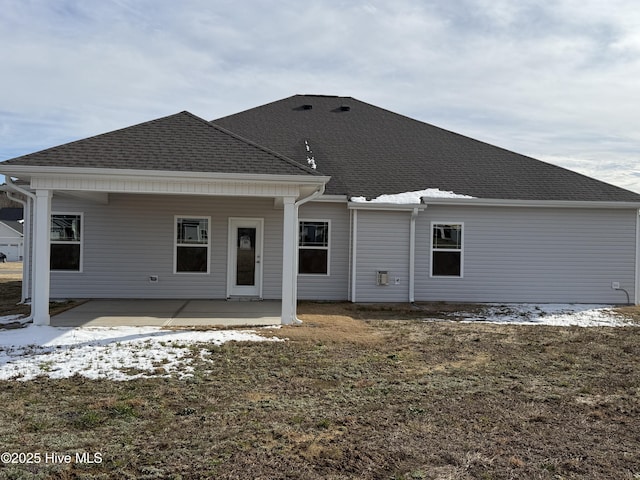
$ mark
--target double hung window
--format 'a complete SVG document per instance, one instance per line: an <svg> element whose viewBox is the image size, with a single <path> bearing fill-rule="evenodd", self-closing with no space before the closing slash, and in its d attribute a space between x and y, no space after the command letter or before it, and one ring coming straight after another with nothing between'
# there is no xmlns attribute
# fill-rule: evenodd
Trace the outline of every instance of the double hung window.
<svg viewBox="0 0 640 480"><path fill-rule="evenodd" d="M50 244L50 269L53 271L71 271L80 272L82 267L82 229L83 227L82 214L52 214L51 219Z"/></svg>
<svg viewBox="0 0 640 480"><path fill-rule="evenodd" d="M329 221L317 221L305 220L299 222L298 274L329 275Z"/></svg>
<svg viewBox="0 0 640 480"><path fill-rule="evenodd" d="M463 223L434 223L431 224L432 233L431 250L431 276L437 276L462 277L463 267Z"/></svg>
<svg viewBox="0 0 640 480"><path fill-rule="evenodd" d="M210 227L210 217L176 217L175 222L175 273L209 273L210 247L209 235Z"/></svg>

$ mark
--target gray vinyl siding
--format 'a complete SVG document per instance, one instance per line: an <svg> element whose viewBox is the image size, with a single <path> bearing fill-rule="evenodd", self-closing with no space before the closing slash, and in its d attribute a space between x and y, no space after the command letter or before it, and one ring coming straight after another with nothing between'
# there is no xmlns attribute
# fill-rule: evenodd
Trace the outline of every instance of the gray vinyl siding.
<svg viewBox="0 0 640 480"><path fill-rule="evenodd" d="M356 275L357 284L355 294L355 302L408 302L410 212L374 211L359 210L357 214ZM377 286L377 270L388 270L389 284L385 286ZM395 278L399 278L399 284L395 284Z"/></svg>
<svg viewBox="0 0 640 480"><path fill-rule="evenodd" d="M83 250L83 272L51 272L51 297L56 298L226 298L228 223L229 217L264 218L263 297L267 299L281 298L283 209L274 208L273 199L246 198L110 194L108 206L61 196L54 196L52 212L84 213ZM209 274L174 273L174 220L175 215L211 217L211 261ZM149 275L158 275L158 283L149 282Z"/></svg>
<svg viewBox="0 0 640 480"><path fill-rule="evenodd" d="M636 210L470 207L429 206L417 219L415 298L419 301L572 303L626 303L626 294L611 289L611 282L618 281L634 301L636 249ZM430 277L430 225L432 221L464 223L464 278Z"/></svg>
<svg viewBox="0 0 640 480"><path fill-rule="evenodd" d="M298 300L346 300L348 296L349 262L349 247L350 215L345 203L311 202L301 206L299 210L299 220L330 220L329 261L329 275L298 275Z"/></svg>
<svg viewBox="0 0 640 480"><path fill-rule="evenodd" d="M636 229L637 210L428 206L416 219L415 297L417 301L576 303L621 303L626 301L625 293L611 289L611 282L616 281L635 299ZM53 200L52 213L83 213L83 272L51 272L51 298L226 298L228 217L264 218L263 297L267 299L281 298L283 208L275 208L273 199L226 197L111 194L107 205L56 195ZM356 302L408 302L410 212L376 211L358 210L357 215ZM330 220L330 276L298 275L298 298L302 300L345 300L350 288L350 212L343 203L312 202L302 206L298 214L301 219ZM209 274L174 274L174 219L176 215L211 217L211 261ZM463 278L430 277L430 222L464 223ZM389 286L376 286L377 270L389 271ZM159 283L149 283L149 275L158 275Z"/></svg>

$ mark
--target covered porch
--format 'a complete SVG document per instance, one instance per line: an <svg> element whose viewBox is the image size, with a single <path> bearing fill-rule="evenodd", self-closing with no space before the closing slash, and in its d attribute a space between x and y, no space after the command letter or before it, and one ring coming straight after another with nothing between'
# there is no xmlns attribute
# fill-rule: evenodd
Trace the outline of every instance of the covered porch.
<svg viewBox="0 0 640 480"><path fill-rule="evenodd" d="M279 299L281 324L296 323L298 206L322 195L329 179L306 165L262 147L188 112L172 115L3 162L0 170L7 178L5 189L24 196L26 226L25 241L31 255L25 255L25 298L32 298L32 322L42 325L50 325L49 300L53 298L170 298L197 299L243 297ZM234 266L250 262L231 247L237 242L239 250L247 246L253 251L253 280L233 278ZM304 146L300 145L301 158L305 158Z"/></svg>
<svg viewBox="0 0 640 480"><path fill-rule="evenodd" d="M51 317L51 325L58 327L93 327L142 326L173 327L225 327L268 326L281 324L281 314L282 302L273 300L257 301L244 301L165 299L93 299L85 302L69 310Z"/></svg>
<svg viewBox="0 0 640 480"><path fill-rule="evenodd" d="M92 171L91 185L78 174L77 182L70 178L31 179L30 188L18 187L9 180L9 187L29 197L27 209L32 211L32 254L27 263L31 268L24 273L29 288L25 296L32 299L32 319L35 324L64 326L87 325L143 325L176 326L216 325L229 326L287 324L296 323L297 257L296 243L299 206L321 194L325 180L261 176L257 178L188 178L179 182L161 175L163 183L149 182L141 190L139 178L126 176L115 186ZM182 211L189 217L205 218L208 230L204 242L207 252L206 271L182 273L171 258L176 250L174 224L182 219ZM51 269L51 236L53 212L72 212L80 233L75 271L63 272ZM249 226L256 232L258 247L254 248L255 286L249 293L233 286L232 275L241 259L231 254L239 239L233 235ZM50 317L48 305L51 298L96 298L128 298L115 301L93 300L56 318ZM180 290L181 300L167 300L174 289L185 290L194 286L203 288L210 284L214 300L208 300L201 290L195 296ZM131 235L123 240L116 221L141 226L134 242ZM117 264L101 254L115 248L119 249ZM64 295L51 291L61 280L67 285ZM155 231L156 237L144 237L147 231ZM264 229L265 253L262 257L262 238ZM271 299L263 302L242 301L266 298ZM263 295L263 284L269 287L268 295ZM102 291L116 293L113 297L106 297ZM149 292L155 300L144 302ZM212 233L216 237L212 242L208 236Z"/></svg>

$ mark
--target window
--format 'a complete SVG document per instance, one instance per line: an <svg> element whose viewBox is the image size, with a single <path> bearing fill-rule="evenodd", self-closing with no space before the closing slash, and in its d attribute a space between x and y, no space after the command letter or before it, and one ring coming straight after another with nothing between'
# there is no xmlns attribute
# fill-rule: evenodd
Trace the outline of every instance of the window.
<svg viewBox="0 0 640 480"><path fill-rule="evenodd" d="M210 251L209 236L210 217L203 218L195 217L176 217L175 226L175 273L209 273L209 249Z"/></svg>
<svg viewBox="0 0 640 480"><path fill-rule="evenodd" d="M50 269L53 271L81 271L82 259L82 214L52 214L51 219L50 246Z"/></svg>
<svg viewBox="0 0 640 480"><path fill-rule="evenodd" d="M432 223L432 241L431 276L445 276L462 277L463 228L463 224L459 223Z"/></svg>
<svg viewBox="0 0 640 480"><path fill-rule="evenodd" d="M329 275L329 221L300 221L299 226L298 272L301 274Z"/></svg>

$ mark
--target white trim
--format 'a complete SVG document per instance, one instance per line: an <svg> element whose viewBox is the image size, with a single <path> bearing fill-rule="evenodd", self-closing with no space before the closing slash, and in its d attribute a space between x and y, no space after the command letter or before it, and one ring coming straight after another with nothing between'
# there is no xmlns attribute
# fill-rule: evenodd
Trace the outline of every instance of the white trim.
<svg viewBox="0 0 640 480"><path fill-rule="evenodd" d="M460 279L464 277L464 257L465 233L464 222L456 221L441 221L435 220L430 222L430 227L429 234L430 238L429 271L430 278ZM461 238L460 245L460 249L438 249L439 252L460 252L460 275L434 275L433 270L433 255L434 251L433 240L433 230L435 225L460 225Z"/></svg>
<svg viewBox="0 0 640 480"><path fill-rule="evenodd" d="M423 197L422 202L426 205L472 206L518 207L568 208L598 208L625 209L632 208L636 209L640 208L640 202L614 201L577 201L555 200L519 200L515 199L459 198L433 198Z"/></svg>
<svg viewBox="0 0 640 480"><path fill-rule="evenodd" d="M84 247L84 237L85 225L84 212L55 211L50 213L50 227L51 229L53 216L80 216L80 241L59 241L51 239L49 231L49 242L50 246L54 244L69 245L73 245L77 244L80 245L80 250L79 269L77 270L64 269L58 270L50 269L51 272L66 274L72 274L83 273Z"/></svg>
<svg viewBox="0 0 640 480"><path fill-rule="evenodd" d="M227 298L234 297L243 296L263 298L264 232L264 218L244 217L228 217L228 224L227 263L227 281L226 294ZM240 226L246 226L250 228L256 227L255 276L255 281L256 285L252 288L243 286L236 286L237 253L235 249L236 241L236 229Z"/></svg>
<svg viewBox="0 0 640 480"><path fill-rule="evenodd" d="M352 202L349 202L347 206L349 209L356 210L368 210L391 211L412 211L415 209L424 210L429 206L425 204L405 204L383 203Z"/></svg>
<svg viewBox="0 0 640 480"><path fill-rule="evenodd" d="M161 178L196 180L206 181L217 180L230 182L245 181L252 181L278 183L307 184L311 185L326 184L332 177L326 176L309 174L303 175L236 173L203 172L193 171L121 169L115 168L77 167L52 167L17 165L0 165L0 172L6 175L22 178L22 176L31 177L72 177L76 178L89 177L113 177L136 178L143 177L148 179Z"/></svg>
<svg viewBox="0 0 640 480"><path fill-rule="evenodd" d="M296 258L299 258L299 252L301 248L309 250L327 250L327 273L300 273L298 264L296 269L297 275L307 277L326 277L330 276L331 254L331 234L332 228L330 219L322 219L298 218L298 237L296 252ZM308 246L300 247L300 224L303 222L308 222L327 223L327 246Z"/></svg>
<svg viewBox="0 0 640 480"><path fill-rule="evenodd" d="M211 216L193 215L174 215L173 254L173 273L177 275L209 275L211 272L211 255L212 247L211 243L212 231ZM205 272L185 271L177 271L177 250L179 246L189 248L207 246L207 269ZM178 219L207 220L208 224L207 235L207 243L189 244L178 244L177 240L178 232Z"/></svg>
<svg viewBox="0 0 640 480"><path fill-rule="evenodd" d="M350 198L346 195L323 195L321 196L316 198L311 201L314 202L318 202L325 203L329 202L336 203L348 203L348 198Z"/></svg>

